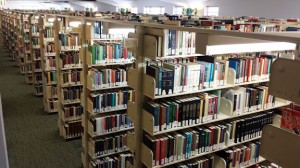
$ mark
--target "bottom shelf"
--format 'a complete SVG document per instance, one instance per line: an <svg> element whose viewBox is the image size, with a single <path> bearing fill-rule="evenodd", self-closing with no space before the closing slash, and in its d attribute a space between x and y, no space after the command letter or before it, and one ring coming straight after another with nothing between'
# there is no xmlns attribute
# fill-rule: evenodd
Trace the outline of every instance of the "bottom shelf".
<svg viewBox="0 0 300 168"><path fill-rule="evenodd" d="M266 159L260 156L259 157L258 161L254 163L250 163L249 165L246 165L243 167L240 168L247 168L255 165L259 163L261 163L265 161L266 161Z"/></svg>

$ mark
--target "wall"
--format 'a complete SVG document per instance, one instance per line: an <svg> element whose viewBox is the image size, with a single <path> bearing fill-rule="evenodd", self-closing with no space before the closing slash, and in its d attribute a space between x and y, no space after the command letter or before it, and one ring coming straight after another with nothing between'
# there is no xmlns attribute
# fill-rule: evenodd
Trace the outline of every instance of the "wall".
<svg viewBox="0 0 300 168"><path fill-rule="evenodd" d="M138 0L137 2L133 4L133 7L138 7L138 13L142 13L145 11L143 11L145 6L160 6L165 7L165 13L169 13L172 14L173 12L173 7L174 5L170 3L166 2L163 2L159 0Z"/></svg>
<svg viewBox="0 0 300 168"><path fill-rule="evenodd" d="M210 1L206 2L204 6L216 6L220 7L219 12L219 16L256 16L270 18L299 18L300 16L300 11L299 9L300 5L300 1L298 0L208 0Z"/></svg>

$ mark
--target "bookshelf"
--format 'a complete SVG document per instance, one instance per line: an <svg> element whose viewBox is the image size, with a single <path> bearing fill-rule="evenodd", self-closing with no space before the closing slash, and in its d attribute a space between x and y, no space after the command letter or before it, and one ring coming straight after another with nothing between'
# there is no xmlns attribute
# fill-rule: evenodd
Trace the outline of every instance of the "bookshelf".
<svg viewBox="0 0 300 168"><path fill-rule="evenodd" d="M42 74L43 76L42 69L41 48L41 43L39 33L40 33L39 20L39 14L35 14L34 12L30 18L30 48L32 56L31 58L32 68L32 74L34 90L34 95L39 96L43 96L43 85Z"/></svg>
<svg viewBox="0 0 300 168"><path fill-rule="evenodd" d="M58 126L60 131L60 135L64 137L64 139L68 140L82 137L82 131L81 117L83 113L82 97L83 91L83 80L82 76L83 64L83 56L80 52L81 45L82 41L82 18L64 17L57 16L54 25L57 32L54 37L56 52L56 57L58 88L58 115L59 113ZM73 23L77 23L79 25L73 25Z"/></svg>
<svg viewBox="0 0 300 168"><path fill-rule="evenodd" d="M85 82L83 83L84 91L84 116L83 121L84 131L84 135L82 144L84 148L82 155L83 167L91 167L101 160L105 162L106 158L123 160L122 167L125 167L125 162L133 159L133 156L128 146L128 140L133 133L134 129L134 125L127 116L128 102L130 101L135 102L137 93L128 87L127 81L128 77L128 69L134 66L135 54L136 49L125 44L134 36L134 33L121 33L121 31L114 33L110 29L117 28L130 28L135 31L134 25L112 22L100 19L86 18L84 28L85 31L86 47L83 47L84 61L83 60L84 68L84 78ZM116 147L109 146L107 150L101 147L102 142L108 143L113 140L116 144ZM108 127L102 130L99 123L108 123ZM100 100L102 105L95 103ZM107 51L107 54L102 51ZM94 109L95 106L98 110Z"/></svg>
<svg viewBox="0 0 300 168"><path fill-rule="evenodd" d="M32 73L33 75L32 66L32 59L30 43L30 25L32 14L25 13L23 14L22 23L22 32L24 48L23 47L24 54L25 78L25 82L28 84L32 84L33 82L33 78Z"/></svg>
<svg viewBox="0 0 300 168"><path fill-rule="evenodd" d="M56 59L55 61L56 54L55 41L54 36L56 31L54 25L55 17L51 15L40 15L39 22L40 31L39 33L40 41L42 45L40 45L42 64L42 70L43 92L43 97L44 109L47 113L51 114L52 113L57 113L59 104L58 101L57 84L57 78Z"/></svg>
<svg viewBox="0 0 300 168"><path fill-rule="evenodd" d="M285 41L284 38L280 40L275 37L263 34L264 37L258 37L257 34L240 33L236 32L223 32L211 30L203 30L199 29L178 27L166 25L155 25L147 22L144 26L144 34L140 35L144 37L142 46L144 46L148 48L143 48L143 54L137 56L141 57L145 57L148 59L156 60L161 60L161 57L157 57L156 54L158 49L156 39L147 36L147 35L164 36L164 31L158 29L169 29L196 32L196 54L190 56L182 55L183 58L190 57L204 57L200 54L207 54L208 39L212 36L217 39L220 35L228 36L232 36L232 39L238 39L235 44L241 44L241 42L250 39L256 39L254 40L249 40L253 43L261 43L265 40L276 41ZM179 132L181 130L188 130L191 128L206 125L211 125L214 123L220 123L220 121L224 121L233 120L255 114L262 114L262 112L285 106L289 104L289 102L282 99L276 98L275 106L272 106L263 108L239 115L232 115L232 104L227 100L221 97L221 111L217 118L215 119L197 124L191 124L184 126L159 131L155 130L155 117L145 110L137 109L137 103L129 103L128 108L128 114L132 120L136 123L136 121L140 121L142 127L139 127L151 137L161 137L167 133ZM237 73L234 68L229 68L228 71L227 81L222 85L204 89L200 89L172 94L157 95L156 88L156 80L155 78L144 73L144 69L141 69L142 72L140 78L138 77L139 70L133 69L129 71L129 85L136 90L138 84L142 85L142 94L145 96L143 101L152 100L157 100L157 102L179 96L183 96L216 90L222 90L253 84L268 82L269 78L261 78L257 80L239 83L236 82L235 77ZM154 154L149 147L142 143L141 136L135 138L131 137L136 140L135 144L141 142L140 155L142 164L147 167L166 167L191 160L226 149L251 142L255 140L259 140L261 136L259 136L236 143L228 143L213 150L200 153L187 158L180 159L175 161L158 165L153 165L152 160ZM273 45L272 51L281 50L295 50L296 45L292 45L285 48L279 48ZM234 44L230 37L226 37L226 41L222 41L224 45L228 43ZM260 156L256 162L243 167L247 167L251 165L265 160ZM142 79L142 84L135 82L137 79ZM180 55L175 55L174 58L180 58ZM286 41L292 41L296 39L289 39ZM207 39L202 37L207 34ZM136 152L140 148L134 148ZM245 50L244 52L254 52ZM154 52L154 54L149 53L147 52ZM172 59L172 55L168 57ZM133 165L139 167L141 165ZM216 54L223 54L221 53L213 53Z"/></svg>

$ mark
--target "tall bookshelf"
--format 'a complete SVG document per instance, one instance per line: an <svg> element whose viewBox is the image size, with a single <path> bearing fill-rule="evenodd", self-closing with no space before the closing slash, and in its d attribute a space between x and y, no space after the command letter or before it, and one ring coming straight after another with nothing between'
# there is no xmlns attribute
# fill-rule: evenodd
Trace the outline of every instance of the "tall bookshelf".
<svg viewBox="0 0 300 168"><path fill-rule="evenodd" d="M42 72L42 68L41 49L41 43L39 33L40 33L39 20L39 14L34 13L30 18L30 48L32 56L32 61L31 59L32 67L32 74L34 90L34 95L38 96L42 96L43 94L43 87Z"/></svg>
<svg viewBox="0 0 300 168"><path fill-rule="evenodd" d="M235 77L236 73L234 69L228 68L228 75L225 83L215 86L202 89L198 89L190 91L183 91L176 93L157 95L156 86L157 81L151 76L144 73L144 68L139 69L132 69L129 73L129 85L137 91L142 84L142 89L140 90L144 96L144 103L140 104L134 103L128 106L128 113L130 117L135 123L140 121L141 127L140 127L143 133L136 137L139 132L135 132L134 144L141 143L141 147L134 147L135 153L140 155L141 163L136 160L134 167L141 167L141 164L146 167L165 167L183 163L187 164L191 161L201 160L202 156L209 156L219 151L251 142L260 139L260 135L255 136L246 140L235 142L228 140L223 144L219 144L203 152L197 152L187 157L186 156L180 159L176 159L171 162L159 164L152 162L155 154L147 145L143 143L143 134L153 138L158 138L166 137L166 134L173 135L190 129L208 125L220 124L220 122L227 121L233 121L242 117L260 114L266 111L285 106L289 104L288 101L277 98L273 106L266 106L262 108L254 110L237 115L233 115L233 103L222 97L219 99L221 104L220 111L215 118L207 119L202 121L174 127L170 127L162 130L158 130L154 127L156 126L155 117L144 109L140 110L147 101L163 102L165 100L171 100L173 98L191 95L218 90L222 90L230 88L235 88L239 86L246 86L252 84L256 84L268 81L268 78L260 79L248 82L236 83ZM217 45L228 44L251 43L257 43L258 45L262 45L260 39L264 39L279 41L276 37L260 35L265 37L261 37L257 34L254 35L246 33L226 32L205 30L164 25L144 24L143 30L141 34L142 47L141 51L138 56L146 58L154 61L172 59L183 59L195 57L200 57L204 58L202 54L207 54L208 46L215 44ZM164 39L166 29L181 31L193 32L197 33L195 41L196 45L195 52L189 55L177 55L169 56L162 54L160 58L157 55L158 45L157 38L153 38L153 36L160 36ZM225 162L224 160L215 155L215 165L219 165L221 167L226 167L226 164L220 165ZM248 167L255 164L257 162L261 162L265 160L264 158L260 157L258 159L241 167ZM281 50L294 50L296 46L290 46L288 47ZM274 45L272 49L275 51L280 49ZM142 72L142 77L138 76ZM226 38L220 35L226 35ZM229 36L234 36L231 38L227 37ZM252 51L244 51L248 53ZM141 58L137 60L143 61ZM251 40L253 38L256 40ZM203 36L205 35L210 37Z"/></svg>
<svg viewBox="0 0 300 168"><path fill-rule="evenodd" d="M82 160L84 167L92 167L98 164L102 161L109 159L121 162L124 168L125 162L134 158L128 147L128 137L133 134L134 126L128 117L127 110L129 101L134 102L137 93L129 87L127 82L128 76L128 69L132 67L134 63L136 52L136 48L132 49L126 45L126 40L127 42L129 37L134 35L123 31L115 32L110 31L114 28L128 28L135 29L134 25L111 22L107 20L95 19L90 18L86 19L85 30L85 44L83 49L84 59L83 63L84 67L84 104L85 109L83 121L84 131L83 143L84 151L82 154ZM103 125L102 130L100 125L106 123L106 129ZM115 145L108 145L108 143L115 143ZM115 53L109 52L111 48ZM107 51L106 57L103 51ZM117 50L119 51L117 56Z"/></svg>
<svg viewBox="0 0 300 168"><path fill-rule="evenodd" d="M55 32L54 25L55 17L50 15L41 15L39 19L39 24L40 30L39 35L41 44L40 47L42 63L42 70L43 92L43 98L44 110L48 113L57 113L58 111L58 107L57 78L56 60L55 59L56 55L56 51L54 38Z"/></svg>
<svg viewBox="0 0 300 168"><path fill-rule="evenodd" d="M59 113L58 126L60 131L60 135L64 137L64 139L68 140L81 137L83 130L82 131L81 117L83 113L82 97L83 91L82 75L83 65L82 61L83 61L82 55L79 51L81 46L82 40L82 19L80 18L63 17L57 16L56 21L54 25L56 30L58 30L55 35L56 53L57 76L58 84L58 115ZM74 22L77 25L73 25Z"/></svg>
<svg viewBox="0 0 300 168"><path fill-rule="evenodd" d="M23 26L25 14L23 13L21 13L20 16L19 32L18 37L19 45L18 43L19 48L18 57L18 62L20 74L25 75L25 43L23 33L24 35L23 30Z"/></svg>
<svg viewBox="0 0 300 168"><path fill-rule="evenodd" d="M33 82L33 78L32 73L33 75L32 66L32 61L31 48L30 43L31 45L30 38L31 38L30 33L30 27L32 14L25 13L23 14L22 27L22 35L24 39L23 38L24 50L24 54L25 72L25 82L28 84L32 84Z"/></svg>

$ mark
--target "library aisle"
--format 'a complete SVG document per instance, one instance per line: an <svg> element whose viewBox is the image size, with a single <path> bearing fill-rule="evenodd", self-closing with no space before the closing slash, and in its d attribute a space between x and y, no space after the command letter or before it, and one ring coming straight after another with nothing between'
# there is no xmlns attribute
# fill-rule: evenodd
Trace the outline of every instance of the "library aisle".
<svg viewBox="0 0 300 168"><path fill-rule="evenodd" d="M19 74L19 70L16 66L16 62L11 61L11 57L9 57L1 41L0 43L0 91L2 99L4 115L4 120L7 143L9 162L11 168L78 168L82 166L80 155L82 149L81 144L81 140L76 140L67 142L62 138L58 136L57 122L58 114L50 115L46 114L43 110L42 98L37 97L32 95L34 87L26 84L23 76Z"/></svg>

